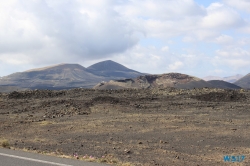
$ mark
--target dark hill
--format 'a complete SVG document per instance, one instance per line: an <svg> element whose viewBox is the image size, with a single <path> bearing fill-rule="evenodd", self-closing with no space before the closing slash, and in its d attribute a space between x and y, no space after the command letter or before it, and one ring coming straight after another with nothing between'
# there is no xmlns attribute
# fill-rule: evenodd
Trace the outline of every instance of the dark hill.
<svg viewBox="0 0 250 166"><path fill-rule="evenodd" d="M110 60L106 60L108 61L103 61L95 64L88 67L87 70L92 73L99 76L108 77L113 78L111 77L118 79L130 78L134 78L144 74L128 68L120 64Z"/></svg>
<svg viewBox="0 0 250 166"><path fill-rule="evenodd" d="M212 80L210 81L206 81L209 83L215 87L215 88L228 89L241 89L241 87L231 83L225 81L219 80Z"/></svg>
<svg viewBox="0 0 250 166"><path fill-rule="evenodd" d="M20 89L26 88L35 89L53 89L57 90L62 89L67 89L81 87L87 88L91 88L99 82L104 81L108 81L112 79L116 79L133 78L143 74L133 70L129 69L124 66L112 61L103 61L105 62L100 62L93 65L87 68L84 67L78 64L62 64L41 68L33 69L22 72L14 73L10 75L0 78L0 86L4 86L0 90L1 91L5 91L9 86L8 91L19 88Z"/></svg>
<svg viewBox="0 0 250 166"><path fill-rule="evenodd" d="M116 80L112 80L108 82L103 82L98 84L93 88L96 89L120 89L133 88L137 89L144 88L163 88L172 87L184 89L200 88L207 87L213 87L212 85L203 80L196 77L190 76L185 74L177 73L166 73L168 74L150 75L140 76L136 78L132 79Z"/></svg>
<svg viewBox="0 0 250 166"><path fill-rule="evenodd" d="M250 89L250 73L248 74L235 82L234 83L234 84L239 86L243 88Z"/></svg>
<svg viewBox="0 0 250 166"><path fill-rule="evenodd" d="M59 89L71 87L90 87L97 83L98 82L104 78L99 77L88 72L83 66L76 64L62 64L48 67L29 70L28 71L15 73L8 76L2 77L1 81L0 79L0 84L3 85L16 86L24 88L39 89Z"/></svg>

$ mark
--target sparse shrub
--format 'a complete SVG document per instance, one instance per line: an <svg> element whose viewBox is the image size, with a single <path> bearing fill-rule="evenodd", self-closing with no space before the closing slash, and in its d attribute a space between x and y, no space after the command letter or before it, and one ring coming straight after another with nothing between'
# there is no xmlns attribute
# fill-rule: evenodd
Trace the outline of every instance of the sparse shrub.
<svg viewBox="0 0 250 166"><path fill-rule="evenodd" d="M110 155L102 156L102 158L99 158L99 162L104 163L112 164L116 164L120 162L117 161L119 160L113 157L115 156L113 156L109 154Z"/></svg>
<svg viewBox="0 0 250 166"><path fill-rule="evenodd" d="M10 146L9 142L7 140L3 140L1 144L1 146L5 148L9 148Z"/></svg>
<svg viewBox="0 0 250 166"><path fill-rule="evenodd" d="M119 166L135 166L133 164L129 163L123 163Z"/></svg>
<svg viewBox="0 0 250 166"><path fill-rule="evenodd" d="M63 154L63 158L72 158L86 161L90 162L94 162L103 163L112 164L118 166L134 166L134 164L128 162L124 163L120 161L112 155L110 154L100 157L100 158L90 155L87 154L83 156L78 155L77 153L73 153L73 155L71 156L64 156ZM56 154L59 152L54 153ZM61 156L62 158L62 155Z"/></svg>

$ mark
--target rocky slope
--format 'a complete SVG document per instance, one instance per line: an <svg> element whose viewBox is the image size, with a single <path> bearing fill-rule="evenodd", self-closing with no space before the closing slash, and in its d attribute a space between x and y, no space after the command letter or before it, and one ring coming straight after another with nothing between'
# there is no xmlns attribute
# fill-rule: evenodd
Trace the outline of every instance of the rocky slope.
<svg viewBox="0 0 250 166"><path fill-rule="evenodd" d="M95 88L93 89L114 89L133 88L137 89L144 88L155 88L153 87L161 88L172 87L184 89L200 88L207 87L213 87L212 85L203 80L196 77L190 76L185 74L177 73L167 73L169 74L151 75L139 76L139 77L132 79L116 80L112 80L108 82L102 82L93 87Z"/></svg>
<svg viewBox="0 0 250 166"><path fill-rule="evenodd" d="M239 86L243 88L250 89L250 73L240 79L234 83L234 84Z"/></svg>
<svg viewBox="0 0 250 166"><path fill-rule="evenodd" d="M213 85L213 87L217 88L226 89L241 89L241 87L236 85L235 84L220 80L213 80L209 81L206 81L209 83Z"/></svg>

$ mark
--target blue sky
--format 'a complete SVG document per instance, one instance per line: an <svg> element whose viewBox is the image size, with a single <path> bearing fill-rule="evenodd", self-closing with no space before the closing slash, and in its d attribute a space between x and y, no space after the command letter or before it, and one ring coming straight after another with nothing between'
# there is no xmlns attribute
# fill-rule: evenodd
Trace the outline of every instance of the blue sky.
<svg viewBox="0 0 250 166"><path fill-rule="evenodd" d="M50 0L9 0L0 2L0 76L4 76L15 72L62 63L78 63L86 67L94 63L104 60L113 60L135 70L148 73L157 74L172 72L178 72L193 75L201 78L209 75L218 76L228 76L238 74L246 74L250 72L250 1L246 0L164 0L92 0L62 0L58 1Z"/></svg>

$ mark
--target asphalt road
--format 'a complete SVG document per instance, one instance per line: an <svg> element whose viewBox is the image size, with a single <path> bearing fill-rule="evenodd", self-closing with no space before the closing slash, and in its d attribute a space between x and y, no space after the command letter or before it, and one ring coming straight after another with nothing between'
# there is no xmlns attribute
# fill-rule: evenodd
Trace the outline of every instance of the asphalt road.
<svg viewBox="0 0 250 166"><path fill-rule="evenodd" d="M31 153L22 151L6 149L0 148L0 166L108 166L108 165L96 163L80 161L78 160L69 159L56 157L43 155L41 154Z"/></svg>

